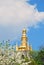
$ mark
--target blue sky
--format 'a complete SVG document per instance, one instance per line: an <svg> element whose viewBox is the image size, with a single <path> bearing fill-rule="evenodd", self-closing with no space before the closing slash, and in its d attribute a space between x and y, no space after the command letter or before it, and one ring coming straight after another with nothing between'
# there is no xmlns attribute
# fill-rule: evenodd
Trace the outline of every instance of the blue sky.
<svg viewBox="0 0 44 65"><path fill-rule="evenodd" d="M33 49L38 50L41 45L44 45L44 0L18 0L20 1L16 0L18 1L13 0L15 1L11 0L6 1L8 0L1 0L3 1L0 0L0 41L6 40L5 41L9 39L13 42L10 44L16 44L16 42L19 46L21 42L22 29L25 27L27 29L27 33L28 39L29 44L31 44Z"/></svg>
<svg viewBox="0 0 44 65"><path fill-rule="evenodd" d="M33 47L36 51L37 48L37 51L42 44L43 47L44 43L44 24L40 23L38 24L39 26L40 27L36 28L31 27L33 28L28 28L30 29L29 34L30 32L30 36L28 33L30 40L30 44L31 42ZM32 5L36 4L37 5L36 8L37 8L39 12L44 12L44 0L31 0L27 3L33 4Z"/></svg>
<svg viewBox="0 0 44 65"><path fill-rule="evenodd" d="M29 32L28 33L29 38L28 36L30 44L32 44L33 49L37 50L36 49L38 50L40 47L41 46L43 46L44 44L44 25L40 23L39 25L40 27L35 29L35 28L32 27L32 29L31 27Z"/></svg>
<svg viewBox="0 0 44 65"><path fill-rule="evenodd" d="M27 3L33 4L31 5L37 4L37 9L40 11L44 11L44 0L31 0Z"/></svg>

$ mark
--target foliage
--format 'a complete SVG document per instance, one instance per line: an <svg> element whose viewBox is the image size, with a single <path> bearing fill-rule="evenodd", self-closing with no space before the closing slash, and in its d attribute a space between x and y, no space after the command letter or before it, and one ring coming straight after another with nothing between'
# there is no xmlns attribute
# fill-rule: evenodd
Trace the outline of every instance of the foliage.
<svg viewBox="0 0 44 65"><path fill-rule="evenodd" d="M32 50L34 51L29 51L29 53L31 57L31 58L35 59L38 54L38 51Z"/></svg>
<svg viewBox="0 0 44 65"><path fill-rule="evenodd" d="M29 61L28 57L25 57L25 62L29 62Z"/></svg>
<svg viewBox="0 0 44 65"><path fill-rule="evenodd" d="M10 45L8 41L7 40L4 44L0 42L0 65L15 65L15 61L14 50ZM17 65L19 65L18 62Z"/></svg>
<svg viewBox="0 0 44 65"><path fill-rule="evenodd" d="M4 44L0 42L0 65L22 65L17 62L16 63L15 54L16 53L13 46L12 47L8 41L7 40ZM26 55L26 57L22 55L22 59L25 59L24 63L29 63L28 64L29 65L44 65L44 47L40 47L39 51L29 51L30 60ZM27 62L31 61L31 63L30 63ZM22 63L23 63L23 62L22 61Z"/></svg>
<svg viewBox="0 0 44 65"><path fill-rule="evenodd" d="M43 48L39 50L38 54L35 59L37 61L38 65L44 65L44 48Z"/></svg>

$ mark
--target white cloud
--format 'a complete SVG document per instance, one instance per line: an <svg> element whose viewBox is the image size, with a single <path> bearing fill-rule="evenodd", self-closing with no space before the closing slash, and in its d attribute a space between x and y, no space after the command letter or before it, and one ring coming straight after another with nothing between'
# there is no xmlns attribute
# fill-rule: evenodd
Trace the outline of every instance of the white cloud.
<svg viewBox="0 0 44 65"><path fill-rule="evenodd" d="M19 30L20 32L22 28L25 27L27 28L29 26L35 26L40 22L44 23L42 20L44 20L44 12L39 12L36 7L36 5L31 5L26 2L28 0L0 0L0 25L3 26L8 26L12 28L13 26L13 29L17 31L18 32ZM15 34L17 34L16 31Z"/></svg>
<svg viewBox="0 0 44 65"><path fill-rule="evenodd" d="M5 0L1 0L3 1L0 1L0 24L3 25L7 24L6 25L8 24L11 25L11 24L15 25L19 24L19 26L25 24L26 27L32 25L30 26L35 25L40 21L44 19L44 12L40 12L37 10L35 5L33 5L33 6L29 4L26 2L28 0L18 0L20 1L16 0L7 0L9 1Z"/></svg>

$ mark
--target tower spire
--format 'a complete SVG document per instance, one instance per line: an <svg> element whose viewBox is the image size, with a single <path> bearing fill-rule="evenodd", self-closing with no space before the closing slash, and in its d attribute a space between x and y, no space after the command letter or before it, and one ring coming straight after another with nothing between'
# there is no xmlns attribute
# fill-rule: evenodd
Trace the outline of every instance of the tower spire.
<svg viewBox="0 0 44 65"><path fill-rule="evenodd" d="M19 51L25 51L30 50L31 52L32 48L27 44L27 39L28 41L26 34L26 30L25 27L22 31L21 43L22 44L18 47L16 44L16 50Z"/></svg>
<svg viewBox="0 0 44 65"><path fill-rule="evenodd" d="M27 46L27 38L26 33L26 29L24 28L22 32L22 38L21 36L22 46Z"/></svg>

